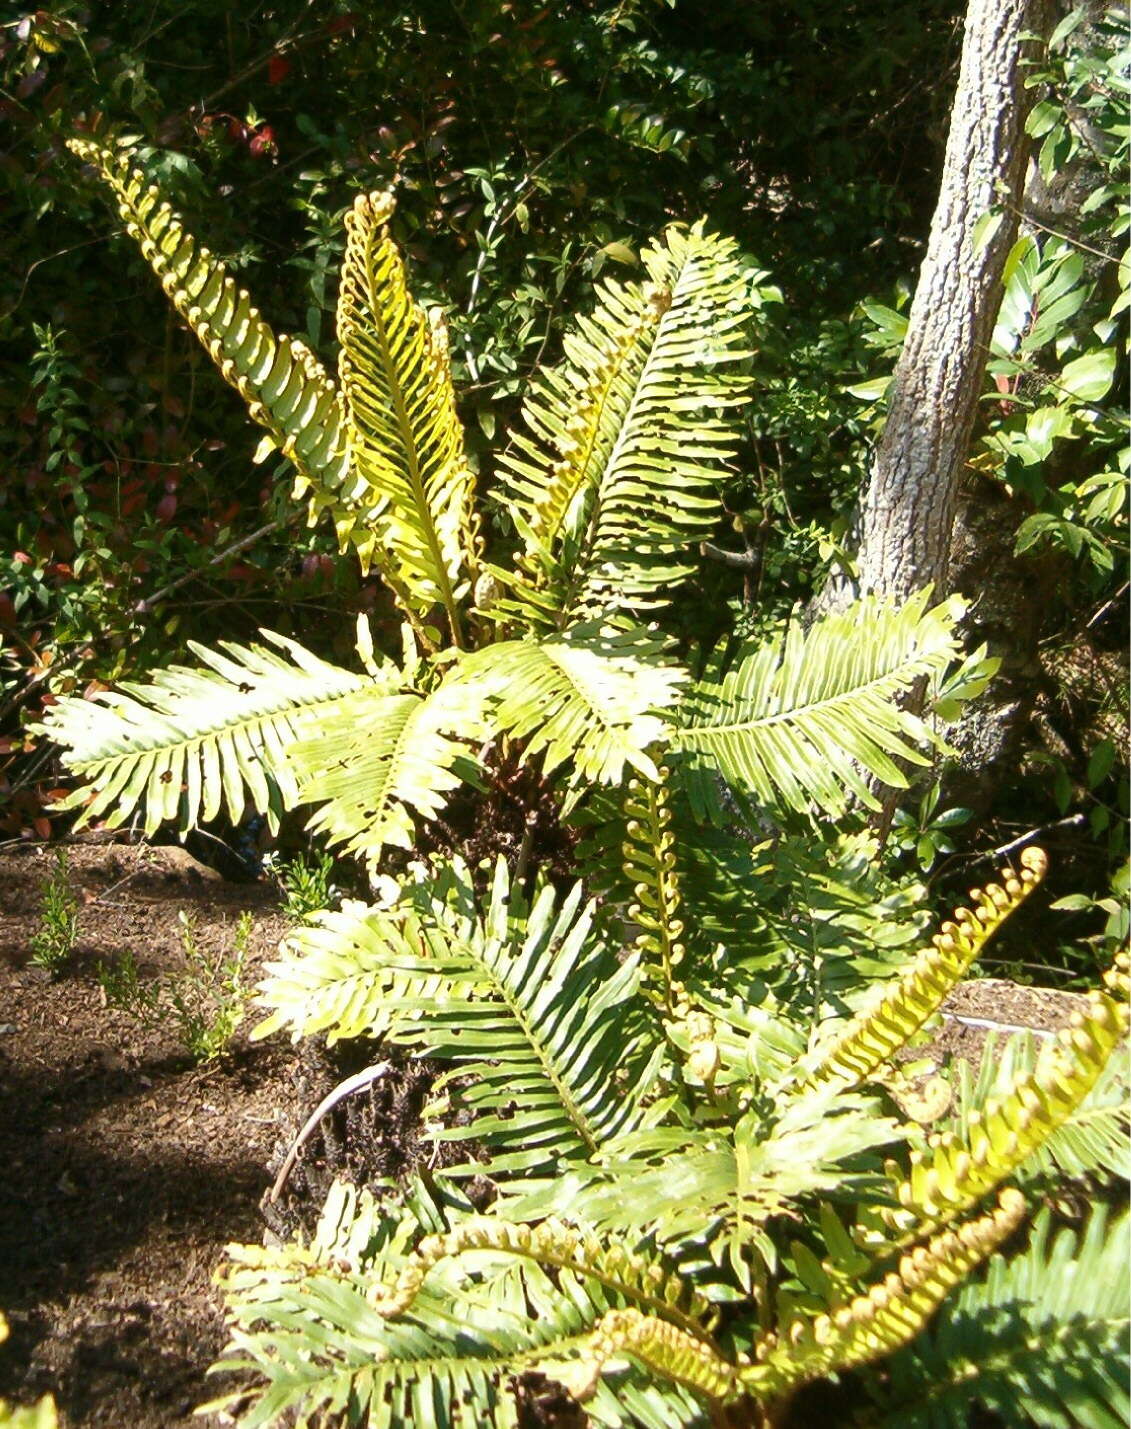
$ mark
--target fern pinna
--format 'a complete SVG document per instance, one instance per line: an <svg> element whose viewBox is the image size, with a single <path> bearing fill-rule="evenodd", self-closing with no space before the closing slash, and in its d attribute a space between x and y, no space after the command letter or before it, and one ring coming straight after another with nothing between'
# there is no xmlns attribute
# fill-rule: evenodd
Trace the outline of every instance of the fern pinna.
<svg viewBox="0 0 1131 1429"><path fill-rule="evenodd" d="M731 242L698 226L674 228L643 251L644 282L603 284L564 341L563 360L535 377L492 493L475 494L458 415L443 318L412 300L386 194L360 195L348 211L338 310L337 381L301 342L277 335L126 154L84 139L71 144L111 188L125 222L174 304L294 469L295 490L386 583L403 617L398 650L379 650L359 619L356 668L340 668L270 631L89 700L60 698L41 726L88 784L70 798L82 818L118 823L140 810L147 827L312 805L310 827L367 865L380 900L309 918L264 973L262 1034L371 1036L445 1064L424 1114L435 1140L466 1143L464 1160L427 1184L333 1189L311 1244L231 1248L223 1274L233 1336L222 1367L253 1376L222 1401L242 1426L518 1424L514 1378L539 1373L565 1386L595 1425L771 1424L807 1382L902 1353L947 1295L1020 1224L1027 1168L1084 1116L1093 1084L1111 1101L1111 1055L1126 1030L1123 965L1069 1036L939 1131L909 1121L892 1064L1042 872L1037 855L980 895L917 956L889 939L887 989L854 1016L838 998L859 974L852 956L802 1014L790 957L759 950L753 914L761 852L746 824L836 813L944 745L937 725L960 701L947 682L961 602L863 600L845 614L707 659L695 680L663 626L722 510L718 485L740 445L739 410L751 393L745 370L769 288ZM580 881L552 878L528 856L467 859L443 817L453 796L491 798L517 764L527 824L547 806L588 829ZM908 714L898 697L918 685L936 694L939 719ZM504 506L515 550L483 542L493 504ZM418 853L427 827L444 852L387 867L390 847ZM476 1211L463 1187L486 1173L495 1199Z"/></svg>

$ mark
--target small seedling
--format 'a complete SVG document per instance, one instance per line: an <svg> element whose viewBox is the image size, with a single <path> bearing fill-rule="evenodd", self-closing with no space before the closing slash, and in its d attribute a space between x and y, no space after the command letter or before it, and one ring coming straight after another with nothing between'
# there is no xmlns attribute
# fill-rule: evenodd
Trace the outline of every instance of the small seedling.
<svg viewBox="0 0 1131 1429"><path fill-rule="evenodd" d="M133 954L128 952L114 965L101 964L98 977L108 1005L131 1016L147 1031L173 1025L183 1046L197 1064L214 1060L226 1051L242 1020L246 1001L245 971L253 924L250 912L241 914L235 929L232 948L212 955L199 945L194 917L182 911L178 915L186 967L179 974L143 981Z"/></svg>
<svg viewBox="0 0 1131 1429"><path fill-rule="evenodd" d="M283 900L283 912L293 920L298 921L310 914L329 908L340 898L341 891L331 880L334 864L332 856L324 851L306 857L300 854L290 861L282 861L270 853L263 861L264 869L279 887Z"/></svg>
<svg viewBox="0 0 1131 1429"><path fill-rule="evenodd" d="M55 869L42 885L42 899L40 909L41 925L31 940L32 963L56 975L73 951L77 936L78 914L78 900L70 884L68 855L64 848L58 848L55 855Z"/></svg>

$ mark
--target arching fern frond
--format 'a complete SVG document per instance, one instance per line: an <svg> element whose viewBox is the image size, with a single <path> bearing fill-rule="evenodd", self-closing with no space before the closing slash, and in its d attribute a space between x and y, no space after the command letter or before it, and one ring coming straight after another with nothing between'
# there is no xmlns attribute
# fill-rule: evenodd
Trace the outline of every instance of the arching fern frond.
<svg viewBox="0 0 1131 1429"><path fill-rule="evenodd" d="M467 657L448 680L478 688L491 726L525 743L524 758L540 758L547 775L569 761L572 782L618 783L627 764L649 779L658 779L657 769L646 749L664 736L667 728L654 712L672 706L685 677L683 670L662 661L660 644L641 631L616 632L583 625L560 637L531 641L509 641L489 646Z"/></svg>
<svg viewBox="0 0 1131 1429"><path fill-rule="evenodd" d="M83 807L81 823L103 816L114 827L144 805L146 833L151 833L164 821L179 818L182 830L215 816L223 806L232 822L239 823L248 799L275 824L281 808L294 806L300 795L287 750L301 732L314 729L362 691L379 692L397 678L388 666L375 677L355 674L326 663L288 638L262 630L261 635L284 653L222 641L218 651L189 644L208 669L174 666L153 675L149 684L123 683L117 691L100 693L91 701L66 696L47 708L40 729L63 747L65 765L97 786L91 803L87 788L79 788L65 802L67 807Z"/></svg>
<svg viewBox="0 0 1131 1429"><path fill-rule="evenodd" d="M286 1422L308 1427L347 1423L377 1429L413 1424L452 1429L462 1423L516 1429L519 1409L508 1381L545 1355L568 1356L576 1342L608 1307L605 1299L559 1290L535 1264L459 1271L420 1297L411 1316L389 1321L367 1303L371 1287L398 1273L423 1215L435 1226L435 1207L421 1207L419 1194L404 1206L378 1207L368 1192L338 1184L331 1190L316 1238L308 1250L297 1243L277 1249L233 1245L218 1278L228 1298L233 1328L228 1349L217 1370L254 1371L267 1382L235 1422L248 1429ZM232 1409L248 1396L242 1388L207 1407ZM453 1314L453 1297L461 1293L463 1314Z"/></svg>
<svg viewBox="0 0 1131 1429"><path fill-rule="evenodd" d="M598 1237L561 1220L549 1219L532 1226L489 1216L470 1217L445 1234L432 1234L420 1242L393 1282L370 1291L369 1303L383 1315L397 1317L407 1314L425 1287L431 1272L448 1260L487 1250L536 1262L544 1268L570 1272L581 1279L597 1282L607 1294L616 1295L646 1313L661 1315L684 1332L702 1339L718 1320L717 1309L682 1274L659 1253L642 1254L613 1237Z"/></svg>
<svg viewBox="0 0 1131 1429"><path fill-rule="evenodd" d="M1107 1207L1094 1209L1082 1233L1063 1227L1054 1233L1053 1214L1046 1208L1037 1216L1027 1250L1013 1257L993 1256L983 1281L968 1284L944 1307L928 1333L891 1359L882 1408L874 1421L885 1429L966 1429L973 1400L1011 1429L1121 1429L1131 1416L1127 1385L1131 1371L1127 1347L1131 1318L1126 1269L1131 1261L1131 1217L1125 1212L1113 1220Z"/></svg>
<svg viewBox="0 0 1131 1429"><path fill-rule="evenodd" d="M1123 1182L1131 1181L1131 1071L1125 1051L1119 1049L1111 1057L1090 1093L1019 1169L1026 1176L1060 1172L1068 1176L1105 1175ZM951 1114L936 1125L939 1132L960 1130L974 1110L983 1112L990 1100L1006 1091L1021 1076L1033 1070L1041 1048L1034 1037L1015 1033L1002 1039L992 1035L986 1040L980 1064L975 1072L966 1060L959 1060L952 1070L953 1101Z"/></svg>
<svg viewBox="0 0 1131 1429"><path fill-rule="evenodd" d="M803 632L792 624L781 638L750 649L729 669L700 681L681 709L681 727L673 733L672 748L685 754L687 792L699 814L717 815L716 772L735 790L752 796L763 805L783 804L801 812L815 806L830 813L844 806L846 790L870 807L878 806L866 776L903 788L907 781L894 760L927 763L920 747L940 742L928 723L900 708L897 700L919 681L940 674L960 652L954 624L961 609L952 601L927 610L928 590L898 607L869 597Z"/></svg>
<svg viewBox="0 0 1131 1429"><path fill-rule="evenodd" d="M957 985L998 927L1035 888L1047 869L1047 858L1039 848L1027 848L1022 855L1019 875L1007 874L1004 884L971 891L973 909L961 908L899 977L890 983L876 1003L847 1024L828 1047L820 1048L800 1074L801 1086L830 1082L853 1086L865 1080L891 1059L939 1008L951 990Z"/></svg>
<svg viewBox="0 0 1131 1429"><path fill-rule="evenodd" d="M1108 977L1111 990L1089 992L1087 1013L1074 1014L1073 1023L1043 1048L1032 1071L1019 1076L1009 1091L988 1101L982 1109L971 1113L957 1130L931 1135L926 1150L912 1152L910 1175L892 1188L900 1209L880 1209L881 1222L906 1238L916 1237L964 1212L1014 1172L1080 1105L1097 1082L1114 1051L1126 1038L1130 1016L1127 998L1126 954L1120 954Z"/></svg>
<svg viewBox="0 0 1131 1429"><path fill-rule="evenodd" d="M403 262L387 228L394 204L390 195L359 195L346 217L347 239L338 305L339 368L355 477L369 488L378 513L369 531L364 556L373 557L410 614L425 615L433 605L442 604L457 644L460 639L458 602L471 576L475 556L471 535L472 474L467 462L451 382L446 333L438 313L427 315L409 296Z"/></svg>
<svg viewBox="0 0 1131 1429"><path fill-rule="evenodd" d="M530 592L519 582L515 594L528 624L566 626L616 607L651 608L667 603L669 592L695 568L687 552L711 530L720 509L715 487L736 442L730 410L746 399L747 381L721 371L748 355L746 329L758 300L754 285L761 276L744 269L733 242L704 232L701 225L687 231L674 228L642 254L651 281L644 286L604 283L596 311L566 337L564 363L539 377L522 411L526 432L516 436L502 466L508 501L525 546L520 561Z"/></svg>
<svg viewBox="0 0 1131 1429"><path fill-rule="evenodd" d="M113 193L129 234L135 239L171 301L208 352L223 376L247 402L251 417L269 431L283 453L295 463L302 487L311 489L314 512L330 507L342 541L363 530L373 511L373 501L350 483L344 412L338 393L322 365L301 340L275 334L224 268L222 263L186 231L182 222L129 157L84 138L72 138L67 145L82 161L93 164Z"/></svg>
<svg viewBox="0 0 1131 1429"><path fill-rule="evenodd" d="M738 1373L744 1387L760 1399L775 1399L822 1375L869 1362L890 1353L908 1342L922 1329L943 1299L1020 1224L1026 1209L1024 1197L1013 1188L1002 1191L997 1208L989 1214L939 1234L900 1259L897 1268L865 1294L812 1319L805 1318L762 1336L754 1345L754 1365Z"/></svg>
<svg viewBox="0 0 1131 1429"><path fill-rule="evenodd" d="M528 908L499 861L488 896L481 902L465 869L458 865L411 890L391 911L354 908L326 917L316 932L302 934L297 957L270 966L258 1001L275 1010L256 1036L287 1026L299 1035L318 1029L346 1036L368 1031L452 1064L453 1071L436 1085L436 1095L473 1114L469 1125L436 1128L435 1135L451 1141L472 1136L491 1150L492 1172L549 1170L593 1155L603 1144L641 1120L644 1094L654 1081L663 1043L636 991L634 966L620 963L596 926L593 905L583 905L580 884L559 902L552 888L543 886Z"/></svg>
<svg viewBox="0 0 1131 1429"><path fill-rule="evenodd" d="M629 1130L608 1146L594 1166L572 1168L553 1186L516 1197L514 1215L529 1219L536 1214L572 1215L597 1228L651 1236L675 1253L682 1244L705 1252L750 1294L754 1281L753 1268L760 1260L773 1265L776 1256L765 1224L807 1194L855 1185L859 1174L848 1167L863 1155L898 1140L899 1124L882 1114L876 1101L826 1088L784 1104L779 1115L767 1117L754 1110L739 1118L732 1127L689 1128L678 1124Z"/></svg>

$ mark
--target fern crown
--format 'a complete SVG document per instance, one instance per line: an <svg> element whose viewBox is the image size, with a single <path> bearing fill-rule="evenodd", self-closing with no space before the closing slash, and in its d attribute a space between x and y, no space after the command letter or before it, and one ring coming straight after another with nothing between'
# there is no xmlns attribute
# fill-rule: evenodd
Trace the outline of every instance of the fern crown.
<svg viewBox="0 0 1131 1429"><path fill-rule="evenodd" d="M341 543L382 576L403 617L402 661L377 651L363 621L357 635L364 675L330 666L284 637L196 652L204 668L176 667L88 702L62 698L43 725L97 791L82 814L116 823L143 807L146 831L175 818L183 829L222 810L236 823L250 804L271 819L300 802L315 807L311 826L375 867L388 847L412 847L421 825L437 820L457 789L518 758L568 806L594 784L617 788L628 773L654 783L665 749L678 753L691 797L702 813L715 797L714 770L755 802L832 809L847 791L868 796L868 778L903 782L896 764L938 739L928 725L898 712L891 697L923 678L939 678L954 656L953 607L863 605L834 627L747 650L694 686L656 624L695 572L698 546L721 516L719 485L740 444L739 411L751 392L746 366L760 308L775 295L730 241L697 226L672 229L643 251L644 283L603 282L591 313L566 334L562 362L536 375L500 469L496 495L518 537L512 561L486 547L454 394L444 317L415 303L390 227L394 206L389 194L360 195L348 211L338 306L337 381L300 340L279 336L124 153L78 138L70 146L109 185L127 227L176 308L294 469L294 494L307 502L311 522L328 513Z"/></svg>

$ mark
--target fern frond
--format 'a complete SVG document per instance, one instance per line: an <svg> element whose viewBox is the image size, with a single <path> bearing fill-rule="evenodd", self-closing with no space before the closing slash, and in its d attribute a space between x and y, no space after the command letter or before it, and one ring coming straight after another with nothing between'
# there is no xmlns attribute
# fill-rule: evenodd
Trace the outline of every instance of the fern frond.
<svg viewBox="0 0 1131 1429"><path fill-rule="evenodd" d="M428 975L427 950L416 924L402 908L370 907L355 900L347 900L340 910L324 910L286 936L279 947L280 956L265 963L256 1003L273 1010L250 1034L256 1041L283 1029L290 1029L293 1039L325 1033L328 1043L361 1036L384 1037L392 1022L390 1002L394 987L403 991L414 990Z"/></svg>
<svg viewBox="0 0 1131 1429"><path fill-rule="evenodd" d="M347 238L338 306L339 367L354 472L373 494L371 503L377 513L368 534L365 554L373 557L410 615L423 616L437 603L444 608L455 643L460 644L459 600L473 575L475 553L471 535L472 474L465 455L462 430L456 414L445 328L438 312L425 315L408 294L404 264L387 228L394 204L389 194L359 195L345 218Z"/></svg>
<svg viewBox="0 0 1131 1429"><path fill-rule="evenodd" d="M508 504L524 543L516 599L528 625L565 627L618 606L638 610L660 606L695 566L686 553L711 530L720 509L715 486L734 450L735 427L727 414L746 399L747 381L719 371L749 355L744 331L756 303L751 290L757 278L744 269L733 242L704 232L701 225L685 232L674 228L642 255L651 281L645 286L604 283L596 311L566 337L564 363L538 378L522 412L527 432L517 436L501 464Z"/></svg>
<svg viewBox="0 0 1131 1429"><path fill-rule="evenodd" d="M877 1102L827 1088L781 1106L780 1115L767 1117L754 1110L740 1117L729 1132L723 1127L693 1128L677 1124L632 1128L605 1147L592 1167L573 1166L554 1188L517 1198L512 1215L528 1219L539 1213L576 1217L599 1230L652 1236L675 1254L684 1244L729 1270L748 1295L753 1289L752 1261L774 1264L777 1257L764 1225L807 1194L858 1185L861 1175L852 1167L861 1157L899 1139L899 1124L883 1115Z"/></svg>
<svg viewBox="0 0 1131 1429"><path fill-rule="evenodd" d="M1024 1176L1061 1173L1068 1176L1105 1175L1121 1182L1131 1181L1131 1141L1127 1135L1131 1117L1131 1072L1126 1049L1118 1049L1108 1062L1090 1093L1019 1169ZM986 1041L977 1071L962 1059L952 1068L952 1113L936 1126L940 1132L960 1130L975 1109L981 1114L992 1097L1002 1095L1020 1076L1032 1070L1040 1053L1035 1038L1017 1033L1001 1039L991 1035Z"/></svg>
<svg viewBox="0 0 1131 1429"><path fill-rule="evenodd" d="M465 658L448 681L479 688L491 726L517 740L525 740L525 758L540 757L546 775L569 761L572 781L614 784L622 779L626 763L650 781L660 777L647 749L666 734L666 726L654 712L671 706L685 677L682 670L662 662L661 645L641 631L617 632L583 625L562 636L538 641L508 641L489 646Z"/></svg>
<svg viewBox="0 0 1131 1429"><path fill-rule="evenodd" d="M1047 869L1047 858L1041 849L1029 848L1022 852L1020 873L1007 875L1004 883L970 891L974 909L960 908L927 948L918 954L902 975L892 982L876 1004L852 1020L827 1048L819 1049L812 1064L801 1072L801 1087L830 1082L854 1085L866 1080L893 1057L938 1009L952 989L957 985L997 928L1037 886Z"/></svg>
<svg viewBox="0 0 1131 1429"><path fill-rule="evenodd" d="M883 1409L877 1420L886 1429L967 1429L971 1402L976 1401L1011 1429L1121 1429L1131 1416L1127 1385L1131 1369L1127 1346L1131 1317L1126 1271L1131 1259L1131 1217L1125 1212L1112 1222L1106 1206L1092 1211L1082 1235L1066 1227L1053 1234L1054 1221L1047 1207L1037 1216L1028 1249L1014 1257L993 1256L981 1283L968 1283L943 1309L927 1334L891 1359Z"/></svg>
<svg viewBox="0 0 1131 1429"><path fill-rule="evenodd" d="M441 1263L468 1253L489 1250L536 1262L544 1268L572 1272L576 1277L597 1282L606 1292L623 1298L645 1313L660 1316L686 1334L703 1341L718 1317L716 1308L695 1289L694 1285L659 1254L643 1255L614 1238L594 1236L558 1219L548 1219L534 1226L483 1216L467 1220L446 1234L434 1234L421 1241L392 1284L370 1291L370 1304L382 1314L394 1318L408 1312L424 1288L430 1272Z"/></svg>
<svg viewBox="0 0 1131 1429"><path fill-rule="evenodd" d="M672 733L672 748L685 754L685 785L698 814L713 815L717 804L715 774L767 806L779 803L803 812L815 805L829 813L843 807L846 790L872 808L879 807L866 776L903 788L908 780L894 761L927 762L919 747L940 743L928 724L899 707L897 700L919 680L940 673L959 653L954 624L959 609L952 601L927 610L928 590L898 607L870 597L804 631L792 624L782 637L747 651L728 672L700 681L681 709L681 726Z"/></svg>
<svg viewBox="0 0 1131 1429"><path fill-rule="evenodd" d="M62 746L65 765L95 785L95 798L83 808L80 824L105 815L108 825L117 826L144 803L147 835L164 821L179 818L182 830L215 816L223 805L234 824L241 819L248 796L276 827L279 811L298 802L298 786L288 761L288 748L301 733L316 728L361 691L378 693L396 677L387 668L375 677L358 675L326 663L286 637L261 630L261 635L284 653L222 641L217 652L190 642L190 649L210 668L198 670L176 665L154 674L148 684L123 683L117 691L99 693L92 702L66 696L47 709L39 729ZM65 800L66 807L83 806L89 791L81 787Z"/></svg>
<svg viewBox="0 0 1131 1429"><path fill-rule="evenodd" d="M385 847L413 848L417 819L434 819L442 810L450 793L473 772L474 762L467 743L476 734L476 707L457 696L462 692L444 687L431 695L402 689L393 693L364 690L327 711L310 737L296 742L289 755L301 802L320 804L307 826L375 867ZM447 731L459 728L462 738L452 738Z"/></svg>
<svg viewBox="0 0 1131 1429"><path fill-rule="evenodd" d="M241 1429L259 1429L285 1421L309 1429L347 1423L381 1429L420 1424L445 1429L468 1423L517 1429L519 1408L507 1382L545 1357L569 1357L609 1304L603 1296L593 1300L579 1284L559 1290L535 1264L468 1270L418 1297L413 1314L394 1321L376 1313L367 1300L373 1286L396 1274L406 1255L406 1243L419 1226L419 1206L381 1210L367 1192L335 1185L311 1248L295 1244L276 1249L232 1245L218 1278L228 1300L232 1328L230 1344L216 1371L252 1371L266 1381L250 1408L235 1418ZM231 1410L247 1397L242 1388L205 1407Z"/></svg>
<svg viewBox="0 0 1131 1429"><path fill-rule="evenodd" d="M185 230L183 223L141 171L134 167L128 153L115 152L87 139L73 137L67 144L77 157L94 166L113 193L128 233L134 238L172 303L208 352L223 376L244 398L252 418L270 432L278 447L297 467L300 489L311 489L313 514L328 506L332 510L342 543L363 529L373 510L351 483L342 399L324 368L301 340L275 334L224 268L222 263Z"/></svg>
<svg viewBox="0 0 1131 1429"><path fill-rule="evenodd" d="M634 897L626 911L628 920L639 929L634 944L639 957L644 990L670 1013L674 1008L675 977L687 951L683 939L685 924L681 916L682 903L669 804L666 769L661 765L659 782L649 785L636 778L629 779L623 809L625 822L624 875Z"/></svg>
<svg viewBox="0 0 1131 1429"><path fill-rule="evenodd" d="M918 1334L943 1299L1019 1225L1027 1209L1023 1195L1011 1187L1002 1192L994 1212L941 1233L901 1258L897 1268L863 1295L814 1318L797 1319L779 1332L767 1332L756 1341L752 1351L756 1363L737 1376L746 1391L764 1402L784 1396L802 1384L826 1374L864 1364L891 1353Z"/></svg>
<svg viewBox="0 0 1131 1429"><path fill-rule="evenodd" d="M1098 1080L1114 1050L1127 1036L1129 1017L1126 986L1126 954L1119 955L1112 983L1117 993L1094 991L1087 995L1088 1011L1073 1014L1073 1024L1044 1047L1032 1072L1021 1075L1007 1094L990 1099L980 1112L971 1112L960 1131L932 1135L926 1152L913 1152L909 1177L894 1188L900 1210L880 1209L880 1217L889 1227L905 1235L918 1235L962 1212L1003 1181L1075 1111Z"/></svg>
<svg viewBox="0 0 1131 1429"><path fill-rule="evenodd" d="M270 965L258 1001L276 1011L255 1035L289 1025L297 1035L331 1028L337 1036L371 1031L455 1066L435 1089L472 1113L470 1125L435 1130L438 1137L455 1140L472 1136L490 1150L493 1172L549 1170L575 1160L585 1161L608 1141L639 1122L644 1095L654 1080L663 1042L636 993L634 967L620 963L596 925L593 905L583 905L580 884L559 902L551 887L542 887L528 909L500 861L482 907L466 870L456 863L437 879L412 888L393 910L343 909L300 937L301 956Z"/></svg>
<svg viewBox="0 0 1131 1429"><path fill-rule="evenodd" d="M451 1115L432 1134L451 1141L472 1137L489 1149L492 1171L533 1173L588 1157L641 1120L645 1095L655 1080L664 1047L637 994L633 962L621 963L597 926L593 903L583 905L580 884L559 901L550 887L542 887L527 911L519 894L510 889L505 865L499 861L487 904L463 935L462 947L454 939L443 984L424 1005L405 1006L395 1036L454 1066L435 1088L473 1116L466 1129L450 1125L459 1118Z"/></svg>

